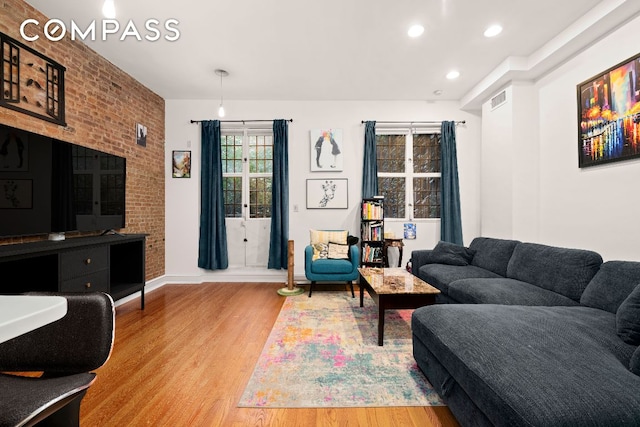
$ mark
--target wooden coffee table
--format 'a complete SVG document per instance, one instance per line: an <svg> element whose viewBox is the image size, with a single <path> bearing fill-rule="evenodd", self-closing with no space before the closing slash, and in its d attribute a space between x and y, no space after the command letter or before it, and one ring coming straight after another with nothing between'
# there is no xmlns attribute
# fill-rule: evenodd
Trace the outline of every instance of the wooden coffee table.
<svg viewBox="0 0 640 427"><path fill-rule="evenodd" d="M383 346L384 317L386 309L413 309L423 306L434 304L436 296L440 291L402 268L358 268L360 275L360 307L363 307L365 288L378 307L378 345Z"/></svg>

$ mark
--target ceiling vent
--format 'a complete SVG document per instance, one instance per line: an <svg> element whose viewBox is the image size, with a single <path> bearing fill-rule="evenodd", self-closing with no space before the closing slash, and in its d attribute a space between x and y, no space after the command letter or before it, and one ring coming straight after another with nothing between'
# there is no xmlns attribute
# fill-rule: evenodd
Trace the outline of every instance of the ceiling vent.
<svg viewBox="0 0 640 427"><path fill-rule="evenodd" d="M493 110L506 103L507 99L505 90L504 90L492 98L491 99L491 110Z"/></svg>

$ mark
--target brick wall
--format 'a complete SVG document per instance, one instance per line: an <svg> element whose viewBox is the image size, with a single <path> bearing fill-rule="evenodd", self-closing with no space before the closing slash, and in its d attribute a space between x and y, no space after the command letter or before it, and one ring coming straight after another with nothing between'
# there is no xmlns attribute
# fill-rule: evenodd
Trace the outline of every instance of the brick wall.
<svg viewBox="0 0 640 427"><path fill-rule="evenodd" d="M165 270L165 209L164 134L165 116L165 104L163 99L79 41L71 41L68 36L59 42L50 42L40 32L40 38L33 42L22 41L19 31L20 24L27 18L38 19L42 26L48 19L22 0L0 0L0 31L38 51L65 67L65 113L66 127L50 123L13 110L0 107L0 122L8 125L125 157L127 161L126 194L126 228L120 232L148 234L146 253L146 272L147 280L163 275ZM146 148L136 145L135 123L146 125L148 130ZM14 243L46 239L47 235L25 238L0 239L0 244Z"/></svg>

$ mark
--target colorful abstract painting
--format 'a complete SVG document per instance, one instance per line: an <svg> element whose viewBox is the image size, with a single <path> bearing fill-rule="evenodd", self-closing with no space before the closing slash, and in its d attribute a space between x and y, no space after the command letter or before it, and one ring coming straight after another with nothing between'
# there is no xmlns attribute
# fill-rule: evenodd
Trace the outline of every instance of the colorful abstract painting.
<svg viewBox="0 0 640 427"><path fill-rule="evenodd" d="M640 74L640 55L637 55L578 85L577 89L578 105L579 167L583 167L640 157Z"/></svg>

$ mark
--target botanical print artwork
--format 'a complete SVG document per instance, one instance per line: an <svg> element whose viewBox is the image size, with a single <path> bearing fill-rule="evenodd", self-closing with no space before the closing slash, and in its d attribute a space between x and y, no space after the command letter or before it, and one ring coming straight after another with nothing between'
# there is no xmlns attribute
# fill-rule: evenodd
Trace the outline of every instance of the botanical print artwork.
<svg viewBox="0 0 640 427"><path fill-rule="evenodd" d="M342 134L342 129L317 129L310 132L311 146L311 172L322 171L343 171Z"/></svg>

